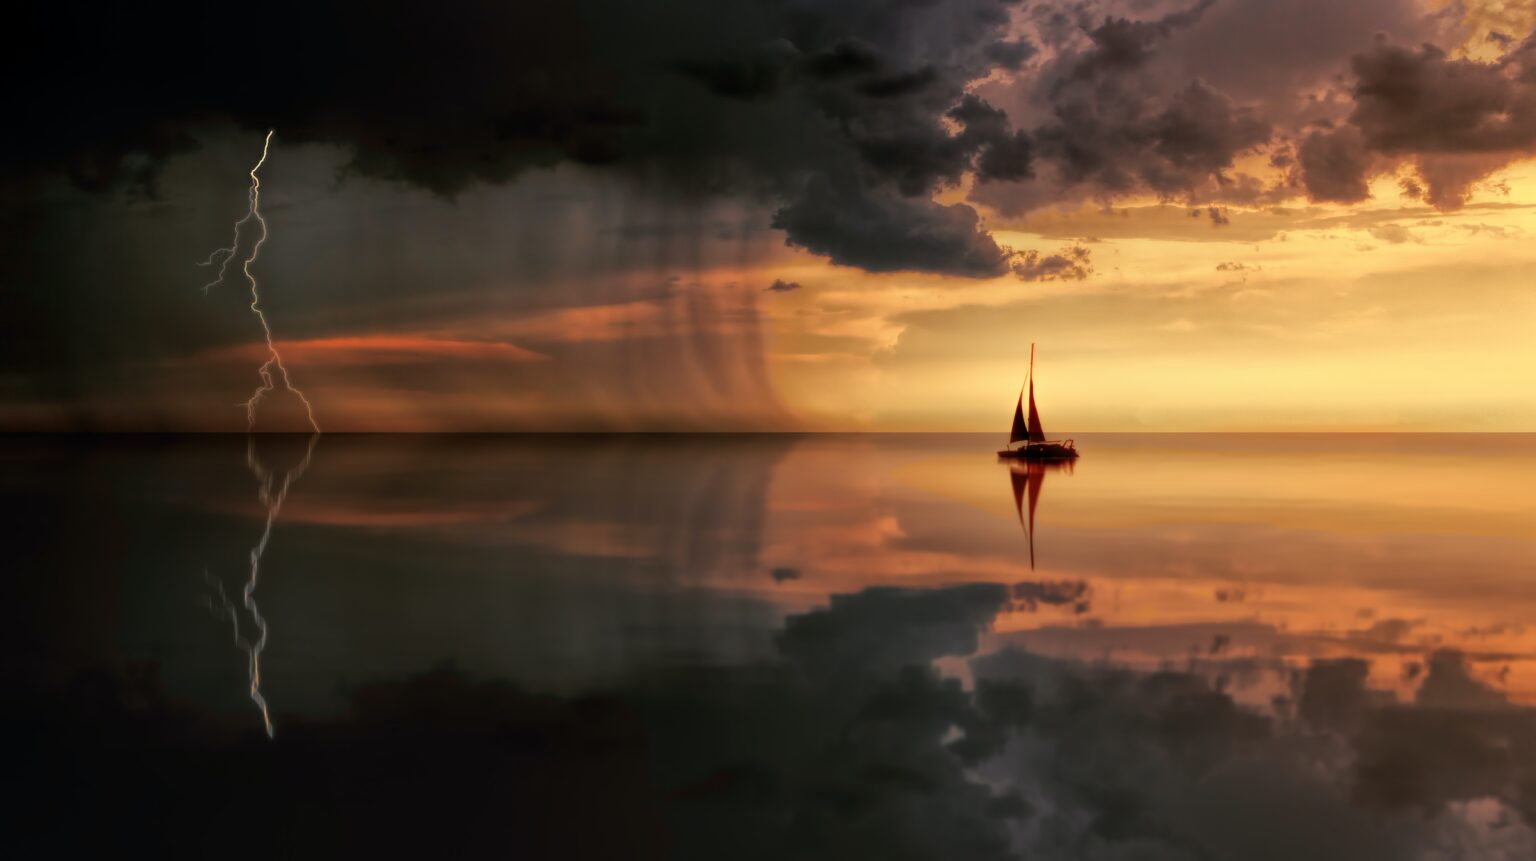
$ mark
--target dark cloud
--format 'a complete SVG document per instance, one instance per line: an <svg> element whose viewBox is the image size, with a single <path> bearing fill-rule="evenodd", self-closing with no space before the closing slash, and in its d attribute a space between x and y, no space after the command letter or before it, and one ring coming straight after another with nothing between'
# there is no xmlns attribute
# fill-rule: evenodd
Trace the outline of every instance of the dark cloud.
<svg viewBox="0 0 1536 861"><path fill-rule="evenodd" d="M802 285L797 282L775 279L765 290L765 292L784 293L792 292L802 289Z"/></svg>
<svg viewBox="0 0 1536 861"><path fill-rule="evenodd" d="M937 70L930 65L914 70L873 77L859 84L858 91L864 95L878 99L889 99L914 95L936 84L940 78Z"/></svg>
<svg viewBox="0 0 1536 861"><path fill-rule="evenodd" d="M1017 255L1012 264L1016 276L1025 281L1084 280L1092 271L1089 249L1081 245L1074 245L1063 249L1057 253L1043 256L1033 250Z"/></svg>
<svg viewBox="0 0 1536 861"><path fill-rule="evenodd" d="M1409 635L1414 629L1423 625L1424 619L1407 619L1389 618L1374 621L1369 627L1361 631L1353 632L1352 636L1376 642L1394 643L1401 641Z"/></svg>
<svg viewBox="0 0 1536 861"><path fill-rule="evenodd" d="M1011 788L1036 805L1035 815L1015 831L1020 856L1052 858L1394 858L1487 853L1498 858L1498 846L1528 846L1531 838L1521 781L1536 762L1527 747L1536 723L1529 711L1460 711L1454 718L1433 707L1397 704L1391 695L1368 688L1369 665L1359 661L1315 661L1297 681L1299 721L1286 718L1284 704L1272 715L1237 704L1218 678L1173 671L1139 673L1113 667L1052 660L1023 651L1009 650L971 660L982 722L971 738L990 738L989 756L974 767L991 784ZM1502 805L1506 830L1478 834L1452 805L1475 799Z"/></svg>
<svg viewBox="0 0 1536 861"><path fill-rule="evenodd" d="M828 608L789 618L779 638L779 648L787 658L820 672L887 671L925 663L943 655L969 655L977 650L979 633L1008 605L1011 590L1000 584L975 584L939 590L914 590L895 588L873 588L852 595L834 595Z"/></svg>
<svg viewBox="0 0 1536 861"><path fill-rule="evenodd" d="M1226 213L1225 209L1215 206L1206 207L1205 214L1210 220L1213 227L1221 227L1230 224L1230 218Z"/></svg>
<svg viewBox="0 0 1536 861"><path fill-rule="evenodd" d="M1349 121L1361 130L1369 147L1385 153L1445 153L1519 151L1536 144L1536 42L1529 41L1493 64L1452 58L1432 44L1410 49L1383 43L1351 60L1355 106Z"/></svg>
<svg viewBox="0 0 1536 861"><path fill-rule="evenodd" d="M1154 20L1134 20L1114 16L1106 17L1101 24L1087 32L1092 46L1072 63L1068 76L1074 81L1099 78L1112 71L1137 69L1145 65L1150 59L1157 45L1177 30L1196 22L1214 4L1216 0L1200 0L1184 10L1172 12Z"/></svg>
<svg viewBox="0 0 1536 861"><path fill-rule="evenodd" d="M1038 116L1044 119L1029 128L1036 172L1042 172L1043 186L1017 184L976 190L974 197L1011 214L1061 199L1107 199L1147 190L1166 198L1208 199L1213 197L1252 198L1262 191L1251 177L1227 176L1239 155L1260 148L1271 139L1271 127L1252 106L1238 104L1202 78L1184 78L1167 68L1161 57L1172 37L1198 24L1214 4L1202 2L1156 18L1137 20L1119 15L1095 16L1097 9L1114 9L1112 4L1076 6L1050 13L1035 11L1036 34L1051 50L1037 72L1012 86L981 90L987 97L1006 103L1017 116Z"/></svg>
<svg viewBox="0 0 1536 861"><path fill-rule="evenodd" d="M1536 151L1536 35L1532 35L1491 63L1453 58L1431 43L1411 49L1384 41L1350 59L1352 107L1347 126L1308 135L1302 146L1302 178L1314 199L1350 202L1367 197L1366 181L1380 168L1408 160L1419 175L1401 180L1404 191L1445 211L1463 207L1473 184L1501 166Z"/></svg>
<svg viewBox="0 0 1536 861"><path fill-rule="evenodd" d="M834 79L847 76L873 73L881 67L880 54L870 45L857 39L843 39L807 58L805 69L815 77L823 79Z"/></svg>
<svg viewBox="0 0 1536 861"><path fill-rule="evenodd" d="M787 69L782 52L793 50L783 44L778 52L752 58L717 61L678 61L676 68L678 72L699 82L715 95L748 101L770 97L778 92L783 85Z"/></svg>
<svg viewBox="0 0 1536 861"><path fill-rule="evenodd" d="M978 181L983 182L1024 180L1033 177L1034 143L1031 137L1023 131L1010 131L1008 118L1005 112L975 96L967 94L948 114L949 118L963 125L963 130L957 140L965 147L978 153L974 166Z"/></svg>
<svg viewBox="0 0 1536 861"><path fill-rule="evenodd" d="M1115 196L1144 188L1169 196L1196 194L1230 166L1239 153L1261 146L1269 137L1268 127L1214 90L1198 82L1169 97L1160 110L1152 107L1155 103L1130 88L1127 81L1112 79L1096 81L1090 90L1083 82L1072 81L1052 97L1056 122L1035 130L1041 152L1053 160L1067 185L1088 184Z"/></svg>
<svg viewBox="0 0 1536 861"><path fill-rule="evenodd" d="M983 228L928 202L934 191L975 172L974 200L1013 214L1059 200L1106 199L1147 190L1164 198L1256 204L1304 190L1318 200L1359 201L1380 155L1413 160L1435 206L1455 207L1471 183L1536 141L1531 42L1491 36L1507 53L1495 64L1453 59L1433 45L1407 50L1389 40L1430 39L1437 25L1407 0L1333 4L1312 0L1283 9L1259 0L1199 0L1171 9L1113 0L1039 3L1017 11L991 0L952 3L776 0L745 5L679 0L639 7L610 0L514 7L456 0L426 8L392 1L359 14L347 3L280 4L255 17L219 7L183 17L105 8L85 17L35 6L16 30L41 35L16 45L10 91L13 120L28 131L3 143L7 184L55 170L94 190L128 185L151 191L166 159L195 147L193 131L212 122L278 130L286 141L335 143L350 152L349 171L456 195L477 184L510 181L533 169L574 161L645 179L655 194L740 194L771 201L786 222L836 222L839 236L789 238L842 264L860 266L870 257L847 223L877 209L893 245L926 245L899 266L984 278L1000 271ZM1269 148L1284 163L1288 137L1298 142L1295 182L1272 187L1234 168L1240 156ZM210 33L238 33L242 45L282 50L283 61L248 70ZM1352 80L1342 107L1303 100L1347 66ZM1310 118L1345 124L1305 133ZM843 189L836 195L802 196L828 183Z"/></svg>
<svg viewBox="0 0 1536 861"><path fill-rule="evenodd" d="M991 277L1008 273L1010 255L986 233L974 208L964 204L939 204L925 198L914 198L887 191L872 191L857 184L814 177L798 200L776 212L772 224L785 232L788 243L828 257L835 262L877 272L912 270L941 272L964 277Z"/></svg>
<svg viewBox="0 0 1536 861"><path fill-rule="evenodd" d="M35 7L17 30L39 35L18 45L13 60L29 74L9 76L13 119L37 133L6 140L3 181L15 183L48 171L66 172L85 188L104 189L129 183L151 190L164 159L194 146L189 130L227 120L251 129L277 128L285 141L334 143L350 151L349 172L457 195L476 184L507 182L532 169L570 162L604 167L647 182L653 194L764 194L794 212L847 203L853 210L829 215L841 224L875 206L892 214L884 223L890 245L927 244L902 265L977 278L1007 269L975 258L989 251L984 231L926 201L938 185L956 182L976 161L985 175L1020 179L1030 172L1030 142L1005 124L957 136L944 123L968 84L1001 62L1022 63L1029 43L1005 40L1008 15L994 0L933 4L856 0L835 4L782 0L746 5L683 0L640 7L608 0L531 7L453 0L427 7L389 1L358 15L349 3L278 4L257 15L219 7L184 16L106 9L88 16ZM802 243L849 265L862 265L857 240ZM834 198L797 199L799 189L831 182L848 189ZM274 56L282 61L241 65L247 55ZM934 226L942 233L980 235L929 241ZM212 34L238 34L239 51ZM896 213L892 194L916 199Z"/></svg>
<svg viewBox="0 0 1536 861"><path fill-rule="evenodd" d="M27 824L9 834L15 846L85 851L128 841L242 858L327 853L334 847L384 857L401 854L479 855L489 851L539 858L832 858L1005 859L1013 856L1009 826L1031 813L1023 799L974 780L949 744L954 727L986 728L969 692L930 666L939 657L968 655L1008 594L1001 585L930 590L874 590L837 597L831 606L788 619L777 659L744 665L688 665L631 674L577 695L542 693L508 681L475 679L451 666L350 688L340 715L285 720L276 741L241 733L169 701L152 673L96 670L56 683L8 684L7 703L29 706L6 711L3 727L30 739L29 753L11 763L34 789L18 812ZM999 685L984 698L999 722L1027 717L1027 706ZM253 809L261 809L265 826L230 842ZM78 815L90 815L102 828L72 827Z"/></svg>
<svg viewBox="0 0 1536 861"><path fill-rule="evenodd" d="M1026 128L1034 140L1035 182L975 190L973 197L1012 215L1060 201L1108 201L1127 194L1150 192L1171 200L1261 205L1305 194L1318 201L1355 202L1368 197L1371 176L1410 164L1430 203L1443 210L1462 206L1474 184L1517 157L1536 151L1532 39L1491 38L1505 55L1492 63L1451 57L1447 48L1461 38L1460 6L1430 15L1408 0L1335 4L1312 0L1280 6L1255 0L1192 4L1158 15L1167 5L1107 2L1039 4L1026 16L1045 56L1034 73L1011 84L989 83L977 91L1017 117L1042 116L1048 119ZM1286 175L1276 183L1243 173L1237 165L1244 154L1265 153Z"/></svg>
<svg viewBox="0 0 1536 861"><path fill-rule="evenodd" d="M1466 655L1454 650L1442 649L1434 652L1427 658L1427 672L1415 698L1416 703L1423 706L1438 708L1476 709L1498 709L1510 705L1504 695L1472 676Z"/></svg>
<svg viewBox="0 0 1536 861"><path fill-rule="evenodd" d="M1304 138L1298 152L1298 159L1302 178L1309 196L1314 200L1350 203L1361 201L1369 196L1367 178L1372 166L1372 159L1361 133L1351 125L1335 129L1314 131Z"/></svg>
<svg viewBox="0 0 1536 861"><path fill-rule="evenodd" d="M1012 585L1012 608L1032 612L1038 609L1040 605L1059 606L1072 606L1078 612L1086 612L1091 606L1092 588L1085 580L1064 580L1060 581L1022 581Z"/></svg>
<svg viewBox="0 0 1536 861"><path fill-rule="evenodd" d="M1316 96L1327 93L1350 56L1369 46L1380 33L1411 45L1437 36L1435 23L1417 0L1357 0L1348 4L1326 0L1291 0L1279 4L1265 0L1222 0L1204 11L1199 21L1172 34L1158 57L1155 73L1171 81L1201 79L1240 103L1261 105L1266 117L1277 126L1295 128L1311 118L1332 116Z"/></svg>
<svg viewBox="0 0 1536 861"><path fill-rule="evenodd" d="M1036 46L1026 39L1017 39L995 42L986 49L987 58L999 67L1012 70L1016 70L1039 52Z"/></svg>
<svg viewBox="0 0 1536 861"><path fill-rule="evenodd" d="M1385 698L1369 690L1366 685L1369 672L1369 662L1356 658L1315 660L1299 678L1296 702L1297 716L1316 727L1340 730L1353 730L1364 720L1369 710L1386 702Z"/></svg>

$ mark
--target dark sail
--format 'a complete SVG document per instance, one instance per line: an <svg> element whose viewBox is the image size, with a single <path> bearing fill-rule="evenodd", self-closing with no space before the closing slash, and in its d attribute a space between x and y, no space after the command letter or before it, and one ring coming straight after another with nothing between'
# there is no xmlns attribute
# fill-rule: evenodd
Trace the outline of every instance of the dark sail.
<svg viewBox="0 0 1536 861"><path fill-rule="evenodd" d="M1018 404L1016 406L1009 440L1009 444L1027 439L1029 436L1025 423L1022 411L1022 404L1023 394L1021 392Z"/></svg>
<svg viewBox="0 0 1536 861"><path fill-rule="evenodd" d="M1046 442L1046 439L1035 402L1032 375L1029 385L1029 405L1027 431L1027 438L1032 443ZM1017 417L1015 433L1017 433Z"/></svg>

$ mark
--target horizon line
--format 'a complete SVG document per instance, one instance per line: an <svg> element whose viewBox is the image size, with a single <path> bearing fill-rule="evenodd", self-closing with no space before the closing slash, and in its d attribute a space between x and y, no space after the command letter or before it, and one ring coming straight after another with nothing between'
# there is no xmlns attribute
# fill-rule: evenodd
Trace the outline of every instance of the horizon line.
<svg viewBox="0 0 1536 861"><path fill-rule="evenodd" d="M1004 436L997 431L907 430L680 430L347 430L319 432L310 430L275 431L224 430L148 430L142 429L98 430L0 429L0 437L211 436L450 436L749 436ZM1078 431L1061 435L1126 436L1262 436L1479 435L1536 435L1536 430L1342 430L1146 430Z"/></svg>

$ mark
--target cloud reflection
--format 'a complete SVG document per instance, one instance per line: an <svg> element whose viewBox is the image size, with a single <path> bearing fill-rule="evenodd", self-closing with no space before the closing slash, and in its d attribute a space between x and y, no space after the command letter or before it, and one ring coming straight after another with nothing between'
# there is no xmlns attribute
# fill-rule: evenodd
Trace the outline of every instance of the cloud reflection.
<svg viewBox="0 0 1536 861"><path fill-rule="evenodd" d="M1055 481L1041 520L1052 539L1031 573L988 441L969 438L453 439L327 437L326 469L308 472L303 494L285 494L312 451L256 451L263 506L253 519L230 440L71 442L68 456L45 457L51 443L24 441L0 488L17 511L50 513L16 538L22 619L0 691L17 781L32 790L15 810L21 849L100 850L124 842L236 857L352 853L589 858L1525 858L1536 848L1536 719L1521 681L1531 662L1517 554L1528 546L1505 519L1472 517L1483 506L1520 512L1524 441L1478 440L1434 498L1401 494L1401 480L1451 468L1432 438L1385 454L1368 440L1242 441L1098 440L1070 481ZM283 577L261 581L262 607L303 660L263 653L259 670L285 731L270 744L230 687L206 626L191 624L185 580L168 576L234 547L267 550L281 502ZM47 531L51 523L116 529L109 560ZM1412 528L1420 557L1404 554L1395 531ZM1345 485L1313 483L1319 473L1349 476Z"/></svg>
<svg viewBox="0 0 1536 861"><path fill-rule="evenodd" d="M1536 844L1530 822L1536 784L1536 715L1478 684L1453 652L1436 655L1412 702L1370 688L1363 660L1319 660L1295 677L1291 694L1264 708L1247 707L1201 674L1172 670L1146 672L1008 650L977 656L984 631L1007 609L1008 585L979 583L931 589L867 589L785 620L773 658L734 666L683 665L633 674L577 696L550 695L447 668L355 687L342 717L298 720L262 755L168 701L149 679L97 674L5 718L34 737L42 757L23 760L23 776L46 798L68 789L105 827L48 834L61 818L28 819L23 841L44 835L70 848L89 848L97 839L154 839L162 821L141 811L175 809L179 820L209 824L176 832L183 845L216 847L220 818L259 800L272 827L248 832L236 856L344 845L364 853L508 851L523 857L813 858L1517 858ZM969 659L970 685L934 669L945 658ZM242 781L188 794L207 774L241 774ZM604 810L602 829L589 828L595 810ZM94 734L75 731L116 717Z"/></svg>

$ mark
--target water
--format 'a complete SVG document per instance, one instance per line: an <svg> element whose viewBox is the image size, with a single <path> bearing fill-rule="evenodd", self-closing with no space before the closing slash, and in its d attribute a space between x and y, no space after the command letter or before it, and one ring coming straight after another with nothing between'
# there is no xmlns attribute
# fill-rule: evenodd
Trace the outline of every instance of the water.
<svg viewBox="0 0 1536 861"><path fill-rule="evenodd" d="M387 856L605 858L1527 858L1536 852L1536 627L1536 435L1107 435L1080 437L1076 467L1030 473L997 462L993 436L12 438L0 441L6 542L4 692L11 845L25 855L123 847L195 857Z"/></svg>

